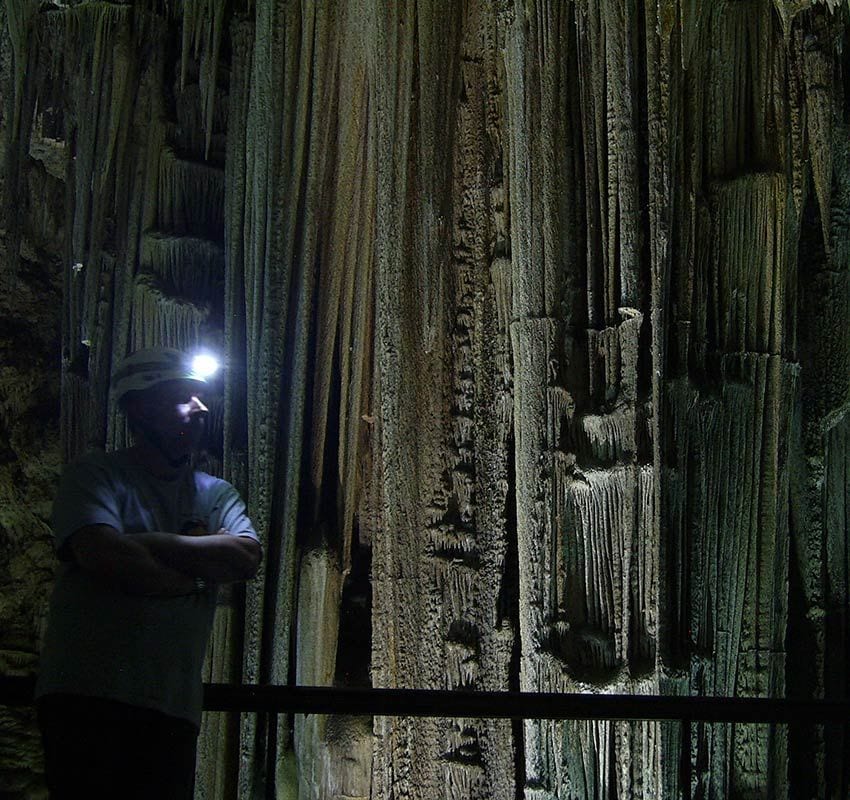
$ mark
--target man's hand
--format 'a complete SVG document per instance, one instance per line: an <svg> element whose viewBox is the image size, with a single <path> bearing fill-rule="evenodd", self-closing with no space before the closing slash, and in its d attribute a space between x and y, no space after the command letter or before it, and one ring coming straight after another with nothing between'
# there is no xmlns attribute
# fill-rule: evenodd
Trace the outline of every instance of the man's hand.
<svg viewBox="0 0 850 800"><path fill-rule="evenodd" d="M189 536L206 536L211 534L204 524L199 523L182 531L180 531L180 535Z"/></svg>
<svg viewBox="0 0 850 800"><path fill-rule="evenodd" d="M198 524L181 531L180 535L197 537L200 536L209 536L214 534L206 528L203 524L199 523ZM230 531L225 528L221 528L216 532L218 536L226 534L230 536Z"/></svg>

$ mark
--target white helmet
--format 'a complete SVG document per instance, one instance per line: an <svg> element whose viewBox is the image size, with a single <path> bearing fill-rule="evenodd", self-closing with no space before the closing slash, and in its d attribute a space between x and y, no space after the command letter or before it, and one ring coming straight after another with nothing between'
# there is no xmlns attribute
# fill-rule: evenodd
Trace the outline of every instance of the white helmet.
<svg viewBox="0 0 850 800"><path fill-rule="evenodd" d="M158 347L138 350L124 358L113 374L111 384L114 399L120 405L126 396L132 392L141 391L168 381L179 380L194 381L202 385L207 383L206 376L195 370L189 358L181 351L170 348Z"/></svg>

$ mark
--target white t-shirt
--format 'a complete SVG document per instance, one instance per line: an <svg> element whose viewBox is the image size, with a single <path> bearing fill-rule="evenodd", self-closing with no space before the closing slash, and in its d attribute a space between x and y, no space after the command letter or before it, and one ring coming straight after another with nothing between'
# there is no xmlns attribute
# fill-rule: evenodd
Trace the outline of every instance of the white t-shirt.
<svg viewBox="0 0 850 800"><path fill-rule="evenodd" d="M63 560L53 590L35 697L58 692L105 698L160 711L199 724L202 707L201 672L215 608L215 590L178 597L152 597L127 595L80 568L73 560ZM230 483L205 473L187 469L175 480L160 480L132 461L126 450L109 453L93 451L65 468L53 508L53 528L60 559L70 558L63 546L74 532L87 525L106 524L124 535L150 531L182 532L199 525L214 533L223 527L234 535L258 539L238 493Z"/></svg>

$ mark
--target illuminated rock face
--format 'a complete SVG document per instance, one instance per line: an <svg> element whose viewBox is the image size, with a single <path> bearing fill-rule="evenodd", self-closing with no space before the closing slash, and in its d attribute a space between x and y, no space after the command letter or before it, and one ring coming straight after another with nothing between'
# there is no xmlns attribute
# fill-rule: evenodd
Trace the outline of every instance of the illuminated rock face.
<svg viewBox="0 0 850 800"><path fill-rule="evenodd" d="M844 697L848 671L848 286L850 178L847 10L816 3L552 2L262 2L237 12L221 0L183 4L180 20L132 6L86 4L37 12L26 0L11 0L3 11L4 221L0 235L7 321L43 291L42 329L62 330L61 442L20 426L0 474L3 497L26 475L30 514L0 523L13 552L37 562L23 607L12 605L14 569L0 575L0 618L17 620L0 644L5 671L31 669L46 586L46 506L57 462L92 444L122 445L127 435L107 400L110 364L138 345L208 345L224 351L229 368L212 416L209 463L243 490L268 554L258 581L223 598L206 675L215 681L744 696ZM734 798L847 795L844 738L801 728L694 725L687 738L679 724L330 718L276 720L209 715L202 736L198 793L205 797L253 796L268 785L309 798L678 798ZM2 409L15 407L30 373L21 367L3 371ZM31 274L62 277L64 302L24 280ZM10 328L1 346L19 349ZM28 447L45 454L37 470Z"/></svg>

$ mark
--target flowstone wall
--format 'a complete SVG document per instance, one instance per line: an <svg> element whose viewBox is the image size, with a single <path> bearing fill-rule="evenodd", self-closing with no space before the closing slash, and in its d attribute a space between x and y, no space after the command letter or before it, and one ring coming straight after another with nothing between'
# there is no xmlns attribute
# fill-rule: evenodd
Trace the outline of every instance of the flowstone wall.
<svg viewBox="0 0 850 800"><path fill-rule="evenodd" d="M212 408L207 464L241 488L267 555L257 581L223 596L206 667L209 680L417 688L844 698L848 688L848 438L850 210L850 10L838 2L631 0L308 1L54 4L8 0L3 19L3 280L2 375L22 381L2 394L0 490L25 515L0 518L10 574L0 573L0 640L4 671L33 669L50 565L45 522L57 464L90 446L120 446L127 434L108 400L108 374L125 352L149 344L215 347L227 358L226 377ZM845 798L850 787L844 732L774 726L637 723L210 715L202 731L198 796L337 798ZM25 713L10 739L33 752L6 780L36 785L38 761ZM24 339L13 321L32 305L33 331ZM27 593L10 588L26 571Z"/></svg>

